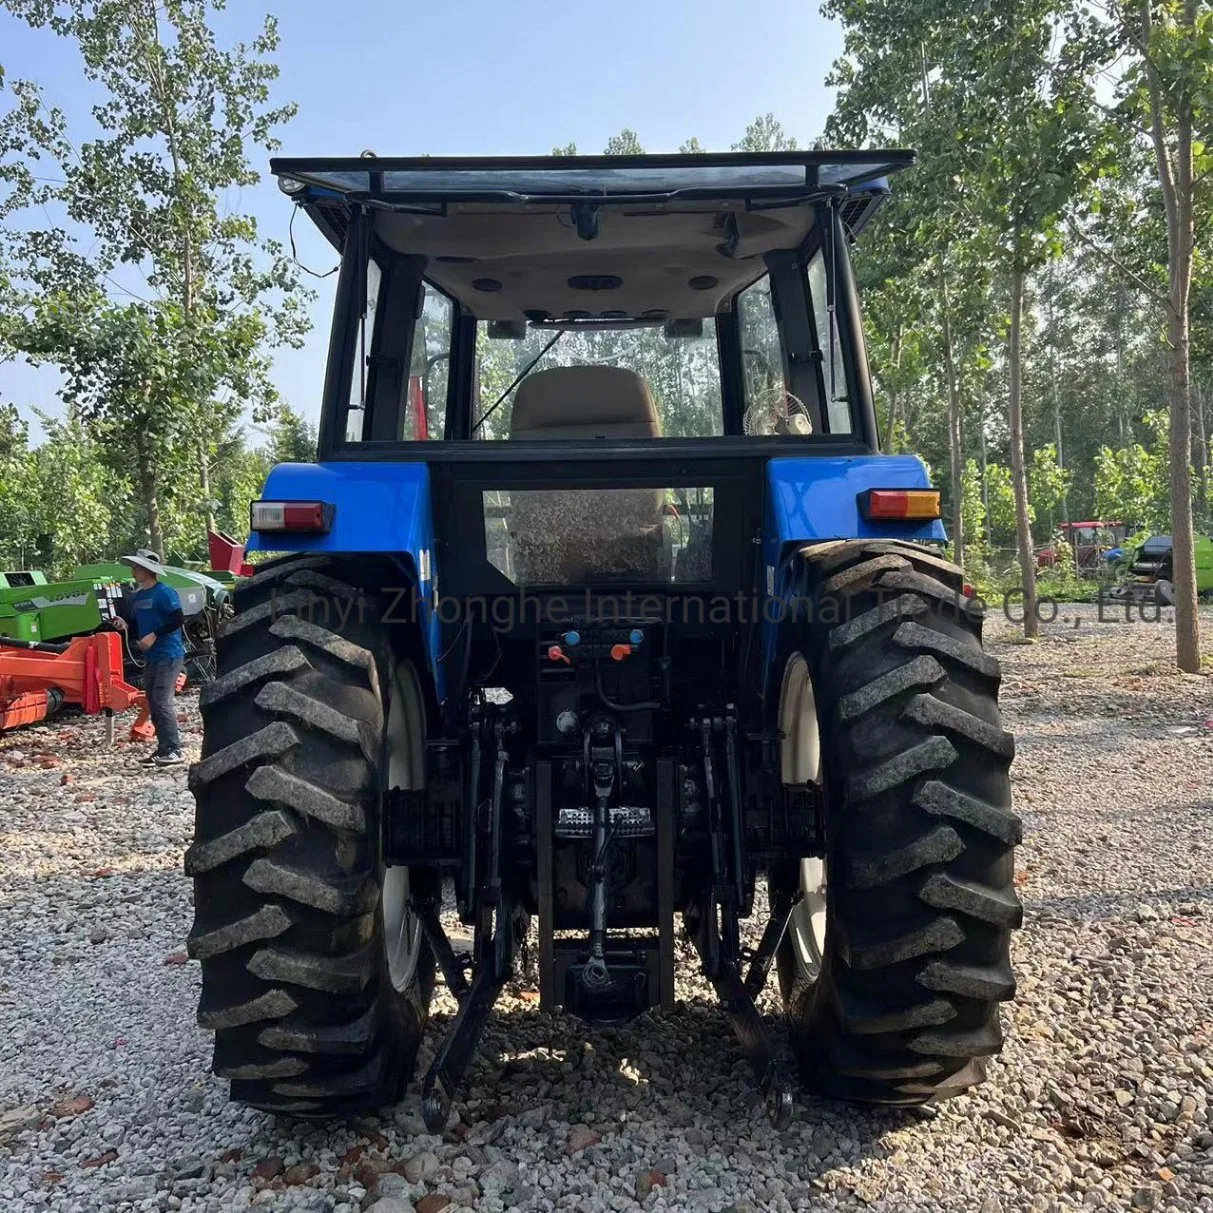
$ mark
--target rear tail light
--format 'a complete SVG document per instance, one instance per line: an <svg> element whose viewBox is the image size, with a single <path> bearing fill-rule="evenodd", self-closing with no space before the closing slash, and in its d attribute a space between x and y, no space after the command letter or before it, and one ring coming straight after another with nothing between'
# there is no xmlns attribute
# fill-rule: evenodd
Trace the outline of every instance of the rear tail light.
<svg viewBox="0 0 1213 1213"><path fill-rule="evenodd" d="M251 506L251 530L261 532L327 533L331 528L335 508L332 504L316 501L254 501Z"/></svg>
<svg viewBox="0 0 1213 1213"><path fill-rule="evenodd" d="M936 489L871 489L860 494L860 507L865 519L886 521L901 520L919 521L934 520L941 518L940 491Z"/></svg>

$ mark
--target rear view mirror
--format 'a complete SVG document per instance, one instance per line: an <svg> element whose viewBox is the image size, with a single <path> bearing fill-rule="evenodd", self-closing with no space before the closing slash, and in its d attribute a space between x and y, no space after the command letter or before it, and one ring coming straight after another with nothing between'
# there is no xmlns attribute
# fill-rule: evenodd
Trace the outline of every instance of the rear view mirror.
<svg viewBox="0 0 1213 1213"><path fill-rule="evenodd" d="M702 318L688 318L668 321L663 327L663 334L668 339L694 339L701 338L703 334L704 323Z"/></svg>
<svg viewBox="0 0 1213 1213"><path fill-rule="evenodd" d="M526 322L521 320L494 320L489 322L488 329L488 335L490 339L523 340L526 336Z"/></svg>

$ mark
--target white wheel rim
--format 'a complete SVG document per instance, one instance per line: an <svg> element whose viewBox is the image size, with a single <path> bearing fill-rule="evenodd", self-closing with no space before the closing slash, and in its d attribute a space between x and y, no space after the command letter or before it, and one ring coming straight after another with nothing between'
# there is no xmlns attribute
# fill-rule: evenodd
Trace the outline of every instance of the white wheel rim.
<svg viewBox="0 0 1213 1213"><path fill-rule="evenodd" d="M815 697L808 666L803 656L797 653L790 658L785 668L780 697L779 720L784 739L781 745L781 779L786 784L821 783L821 739ZM794 906L789 921L788 930L799 975L807 982L815 981L820 972L825 945L827 865L822 858L803 858L800 862L800 898Z"/></svg>
<svg viewBox="0 0 1213 1213"><path fill-rule="evenodd" d="M411 663L402 662L397 668L391 691L386 732L387 788L419 789L424 786L424 705L416 673ZM396 991L404 991L413 981L423 937L419 924L409 908L410 884L408 867L392 866L384 869L381 902L384 930L384 947L390 979Z"/></svg>
<svg viewBox="0 0 1213 1213"><path fill-rule="evenodd" d="M798 968L805 981L815 981L820 973L824 953L826 929L826 862L818 857L801 859L801 899L793 909L789 927Z"/></svg>

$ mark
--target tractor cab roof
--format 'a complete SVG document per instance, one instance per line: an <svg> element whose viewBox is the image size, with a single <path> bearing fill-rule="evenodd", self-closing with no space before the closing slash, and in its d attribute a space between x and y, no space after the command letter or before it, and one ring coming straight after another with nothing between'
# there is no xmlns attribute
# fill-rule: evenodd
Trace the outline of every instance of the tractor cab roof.
<svg viewBox="0 0 1213 1213"><path fill-rule="evenodd" d="M309 187L359 200L405 205L421 202L482 201L671 201L681 198L797 198L822 189L864 187L914 163L915 152L901 149L671 155L461 158L380 158L366 155L355 158L275 158L270 164L284 191L293 195Z"/></svg>
<svg viewBox="0 0 1213 1213"><path fill-rule="evenodd" d="M343 249L349 218L359 206L371 211L377 241L397 254L425 257L425 276L481 319L518 323L553 319L647 322L708 317L727 308L734 295L765 273L767 255L806 246L822 202L834 200L852 237L865 225L888 194L887 176L914 163L915 153L904 149L604 157L274 159L270 165L283 191L301 204L332 244Z"/></svg>

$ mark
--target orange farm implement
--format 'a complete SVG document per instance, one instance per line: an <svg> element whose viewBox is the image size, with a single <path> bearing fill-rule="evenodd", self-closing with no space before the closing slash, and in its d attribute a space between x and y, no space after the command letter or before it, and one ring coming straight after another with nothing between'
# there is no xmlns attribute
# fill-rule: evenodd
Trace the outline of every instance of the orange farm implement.
<svg viewBox="0 0 1213 1213"><path fill-rule="evenodd" d="M132 730L132 735L145 736L146 700L142 692L124 682L121 638L117 632L101 632L72 639L63 644L33 643L0 638L0 732L39 721L67 705L77 706L89 714L106 713L108 717L134 707L141 708L140 719Z"/></svg>

